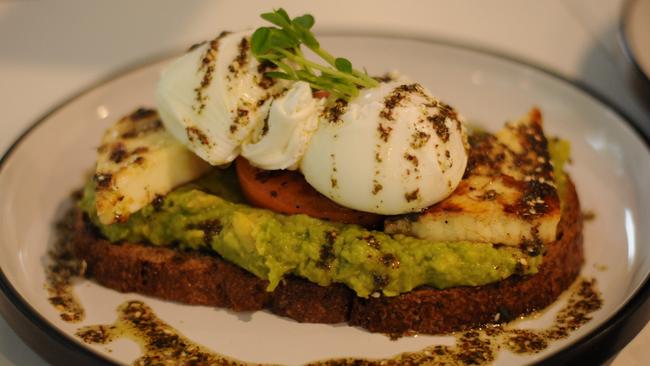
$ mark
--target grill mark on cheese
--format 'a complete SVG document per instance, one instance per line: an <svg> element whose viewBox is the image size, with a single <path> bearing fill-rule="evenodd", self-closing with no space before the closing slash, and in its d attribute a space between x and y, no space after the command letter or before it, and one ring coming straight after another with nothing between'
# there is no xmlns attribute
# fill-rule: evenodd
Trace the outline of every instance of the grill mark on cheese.
<svg viewBox="0 0 650 366"><path fill-rule="evenodd" d="M547 183L532 180L523 184L517 184L523 193L519 199L513 204L507 204L503 205L504 212L511 213L523 219L530 220L544 215L555 208L559 208L559 201L557 207L553 207L553 199L557 197L557 193L554 187Z"/></svg>
<svg viewBox="0 0 650 366"><path fill-rule="evenodd" d="M142 136L146 134L154 132L159 130L163 128L162 121L157 118L151 118L147 119L138 119L137 122L133 119L132 128L121 134L122 139L130 139ZM127 119L122 119L123 123L131 122ZM144 118L141 115L140 118Z"/></svg>
<svg viewBox="0 0 650 366"><path fill-rule="evenodd" d="M140 108L120 119L104 133L98 151L95 180L97 187L96 207L102 222L106 224L127 219L131 213L136 211L151 201L156 193L166 193L173 187L201 174L208 166L176 140L164 129L157 113L152 109ZM208 142L207 136L197 128L190 127L187 131L188 139L195 144ZM154 172L165 169L158 163L165 158L165 166L178 175L161 177ZM179 170L172 168L179 164L190 164L191 168ZM172 153L174 157L166 156L167 152Z"/></svg>
<svg viewBox="0 0 650 366"><path fill-rule="evenodd" d="M112 147L109 158L112 162L119 163L125 159L128 155L126 148L123 143L119 142L115 144Z"/></svg>
<svg viewBox="0 0 650 366"><path fill-rule="evenodd" d="M96 173L93 177L94 180L96 184L97 189L100 190L105 190L111 187L112 181L112 174L108 173Z"/></svg>
<svg viewBox="0 0 650 366"><path fill-rule="evenodd" d="M407 234L433 240L486 240L518 245L520 236L528 240L541 237L546 242L554 239L555 231L553 222L559 221L560 203L548 148L548 142L543 133L539 111L533 110L526 118L515 123L507 123L505 128L496 134L476 133L469 136L470 149L467 166L460 184L449 197L417 214L388 219L385 226L388 232ZM461 226L472 222L483 225L480 233L473 234L464 230ZM426 231L425 225L440 225L450 217L455 227L442 230L442 226L436 226L435 231ZM444 156L446 149L441 149L442 144L435 147L442 167L447 169ZM543 231L544 235L530 231L536 227ZM506 221L513 225L496 228L495 225L506 225ZM443 235L444 239L426 235Z"/></svg>
<svg viewBox="0 0 650 366"><path fill-rule="evenodd" d="M134 148L132 151L128 151L124 143L118 142L111 146L111 151L108 159L117 164L118 164L132 156L139 156L132 162L138 163L142 163L142 157L137 155L146 153L149 150L148 147L142 146Z"/></svg>
<svg viewBox="0 0 650 366"><path fill-rule="evenodd" d="M138 108L137 110L130 114L129 118L135 122L137 122L144 119L148 119L156 115L156 111L152 109L146 108Z"/></svg>

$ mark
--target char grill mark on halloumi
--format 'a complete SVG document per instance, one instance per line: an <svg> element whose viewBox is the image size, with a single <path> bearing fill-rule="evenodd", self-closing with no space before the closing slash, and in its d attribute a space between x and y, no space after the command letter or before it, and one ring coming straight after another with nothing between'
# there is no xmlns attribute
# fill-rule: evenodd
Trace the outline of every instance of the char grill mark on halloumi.
<svg viewBox="0 0 650 366"><path fill-rule="evenodd" d="M121 119L106 131L98 151L96 169L94 177L96 188L96 209L101 224L109 224L125 221L130 215L153 201L156 197L165 195L175 187L197 178L206 172L211 167L186 148L164 129L157 113L153 110L141 108Z"/></svg>
<svg viewBox="0 0 650 366"><path fill-rule="evenodd" d="M542 128L541 113L536 108L521 120L508 123L498 134L478 133L470 136L470 154L467 168L462 181L452 195L422 212L386 220L385 230L390 233L401 233L436 241L456 241L465 240L510 245L521 245L533 254L542 249L542 244L556 240L556 228L560 218L560 203L554 180L553 167L550 161L547 141Z"/></svg>

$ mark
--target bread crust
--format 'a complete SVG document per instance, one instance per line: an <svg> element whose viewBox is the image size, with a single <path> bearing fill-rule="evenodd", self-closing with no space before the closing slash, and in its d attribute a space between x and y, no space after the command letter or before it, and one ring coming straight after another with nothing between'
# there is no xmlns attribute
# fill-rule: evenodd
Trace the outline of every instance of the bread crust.
<svg viewBox="0 0 650 366"><path fill-rule="evenodd" d="M102 238L79 211L74 228L73 240L76 256L86 262L85 276L93 279L102 285L123 292L134 292L187 304L215 306L241 311L253 311L265 309L300 322L319 323L347 323L365 328L372 332L399 334L410 332L440 334L504 321L548 306L577 278L584 259L583 251L582 218L579 200L573 183L568 180L561 220L558 226L558 239L546 245L547 252L538 273L530 276L513 276L497 283L475 287L457 287L440 290L424 287L394 297L360 298L344 285L336 284L324 287L296 277L288 277L272 292L266 291L267 282L212 253L182 252L168 248L131 243L113 244Z"/></svg>

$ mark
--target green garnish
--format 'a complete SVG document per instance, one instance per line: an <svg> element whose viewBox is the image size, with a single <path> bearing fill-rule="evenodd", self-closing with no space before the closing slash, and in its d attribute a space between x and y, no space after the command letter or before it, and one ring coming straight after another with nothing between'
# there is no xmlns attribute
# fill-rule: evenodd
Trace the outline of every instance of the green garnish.
<svg viewBox="0 0 650 366"><path fill-rule="evenodd" d="M251 47L253 55L261 62L267 61L276 65L280 71L273 71L265 73L266 77L308 82L314 89L328 91L331 98L348 100L358 95L361 88L378 86L378 82L366 73L353 68L352 64L348 59L335 57L321 47L311 31L315 21L313 15L307 14L291 19L285 10L281 8L269 13L265 13L260 16L278 27L260 27L252 34ZM327 65L320 64L307 59L302 52L302 45L304 45L325 61Z"/></svg>

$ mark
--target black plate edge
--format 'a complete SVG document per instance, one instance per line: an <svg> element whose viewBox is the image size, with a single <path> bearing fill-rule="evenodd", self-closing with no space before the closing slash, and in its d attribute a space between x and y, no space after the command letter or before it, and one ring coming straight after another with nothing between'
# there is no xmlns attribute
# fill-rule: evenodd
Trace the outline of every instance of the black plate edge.
<svg viewBox="0 0 650 366"><path fill-rule="evenodd" d="M87 348L80 346L57 330L25 301L10 284L4 274L0 272L0 290L2 294L0 298L0 312L5 320L18 336L33 350L46 361L54 365L116 365L109 360Z"/></svg>
<svg viewBox="0 0 650 366"><path fill-rule="evenodd" d="M56 365L118 365L102 355L82 346L65 334L60 332L46 319L38 312L20 295L7 278L2 268L0 268L0 313L17 335L33 350L49 363ZM180 52L163 52L137 61L125 67L119 67L56 104L42 115L36 121L21 132L0 158L0 175L5 164L23 140L51 116L67 105L86 94L118 77L125 76L140 69L161 61Z"/></svg>
<svg viewBox="0 0 650 366"><path fill-rule="evenodd" d="M650 75L646 74L641 67L634 56L634 53L628 40L629 38L626 28L626 25L629 20L630 13L633 8L633 4L638 0L626 0L623 5L621 13L622 15L618 24L618 28L619 42L621 46L622 52L628 61L632 66L636 77L644 83L645 87L650 89Z"/></svg>
<svg viewBox="0 0 650 366"><path fill-rule="evenodd" d="M35 351L46 360L54 364L77 365L99 364L104 365L116 365L112 361L79 344L58 330L44 318L18 293L5 276L4 271L0 267L0 313L16 333ZM640 307L646 303L650 304L650 274L648 274L643 283L624 305L605 322L570 345L557 351L538 363L540 365L555 365L572 364L579 360L581 364L602 364L622 349L643 327L626 324L626 320L634 315ZM650 136L644 134L638 123L617 105L582 81L571 79L543 66L508 53L487 48L480 45L424 35L402 35L380 31L362 31L353 28L319 33L328 36L358 36L403 39L443 45L484 54L529 67L551 77L562 81L578 89L608 108L626 122L643 142L650 154ZM56 105L23 131L0 158L0 172L12 153L26 137L50 116L76 99L111 80L155 63L180 52L176 51L161 53L134 63L127 67L119 68L97 82L93 83ZM624 342L610 340L609 337L619 335L628 327L631 331L625 335ZM44 332L39 336L38 331ZM583 363L588 360L593 362Z"/></svg>

